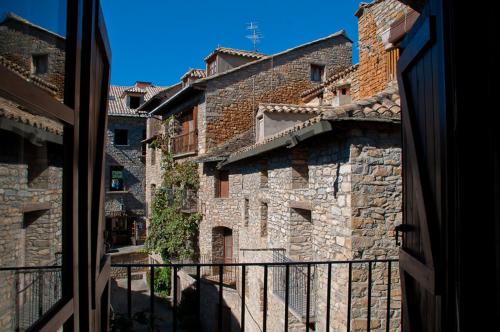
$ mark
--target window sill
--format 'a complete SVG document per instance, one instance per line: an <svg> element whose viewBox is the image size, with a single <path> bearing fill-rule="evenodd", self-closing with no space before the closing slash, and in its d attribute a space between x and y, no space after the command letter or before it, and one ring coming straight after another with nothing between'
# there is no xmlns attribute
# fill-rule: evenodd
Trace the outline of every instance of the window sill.
<svg viewBox="0 0 500 332"><path fill-rule="evenodd" d="M173 157L175 159L183 158L191 156L197 155L197 151L189 151L191 152L187 152L176 154L174 154Z"/></svg>
<svg viewBox="0 0 500 332"><path fill-rule="evenodd" d="M106 191L106 194L124 194L129 193L129 190L124 190L118 191L119 190L115 191Z"/></svg>

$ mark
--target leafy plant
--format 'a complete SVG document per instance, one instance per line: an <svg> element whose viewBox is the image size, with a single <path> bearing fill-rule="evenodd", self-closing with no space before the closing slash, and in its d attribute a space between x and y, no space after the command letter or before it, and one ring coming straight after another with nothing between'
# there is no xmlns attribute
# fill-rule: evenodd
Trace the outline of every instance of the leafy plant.
<svg viewBox="0 0 500 332"><path fill-rule="evenodd" d="M163 297L167 297L170 293L171 287L171 267L159 267L154 269L154 287L155 295ZM147 279L148 287L150 284L150 273L148 269L147 275Z"/></svg>
<svg viewBox="0 0 500 332"><path fill-rule="evenodd" d="M152 204L150 222L145 247L150 253L154 252L169 260L178 259L192 259L195 254L195 247L198 231L198 225L202 216L198 213L189 214L182 211L186 190L197 190L199 186L198 165L192 161L176 162L169 148L170 144L170 138L174 132L175 119L171 117L163 123L167 128L167 134L158 136L150 145L162 151L161 167L162 171L162 184L156 191Z"/></svg>

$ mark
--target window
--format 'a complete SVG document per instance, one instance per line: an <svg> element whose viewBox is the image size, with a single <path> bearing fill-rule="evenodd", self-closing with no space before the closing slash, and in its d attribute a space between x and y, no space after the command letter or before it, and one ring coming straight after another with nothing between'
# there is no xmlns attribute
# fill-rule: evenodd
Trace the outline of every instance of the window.
<svg viewBox="0 0 500 332"><path fill-rule="evenodd" d="M392 81L396 79L396 74L397 62L399 58L399 50L398 48L394 48L392 49L387 51L386 54L386 62L387 66L386 67L387 81Z"/></svg>
<svg viewBox="0 0 500 332"><path fill-rule="evenodd" d="M143 98L142 96L128 96L128 104L129 108L133 109L137 109L141 105Z"/></svg>
<svg viewBox="0 0 500 332"><path fill-rule="evenodd" d="M213 75L217 73L217 61L215 58L214 60L208 63L208 74L209 76Z"/></svg>
<svg viewBox="0 0 500 332"><path fill-rule="evenodd" d="M123 170L123 166L111 166L110 169L110 191L123 191L124 189Z"/></svg>
<svg viewBox="0 0 500 332"><path fill-rule="evenodd" d="M268 175L267 162L268 161L264 160L262 161L261 162L260 181L260 188L267 188L268 186Z"/></svg>
<svg viewBox="0 0 500 332"><path fill-rule="evenodd" d="M115 129L114 132L114 145L128 145L128 130L124 129Z"/></svg>
<svg viewBox="0 0 500 332"><path fill-rule="evenodd" d="M309 180L308 157L308 153L306 149L298 148L293 150L292 155L292 189L307 188Z"/></svg>
<svg viewBox="0 0 500 332"><path fill-rule="evenodd" d="M32 55L32 73L38 75L42 74L46 74L48 71L48 55L46 54L38 54L36 55Z"/></svg>
<svg viewBox="0 0 500 332"><path fill-rule="evenodd" d="M260 233L261 237L263 237L267 236L268 213L268 205L266 202L262 202L261 204L260 213L261 211Z"/></svg>
<svg viewBox="0 0 500 332"><path fill-rule="evenodd" d="M249 199L247 198L245 198L244 203L244 226L248 226L249 222Z"/></svg>
<svg viewBox="0 0 500 332"><path fill-rule="evenodd" d="M325 66L323 65L316 65L312 64L311 67L311 75L310 77L312 82L322 82L324 79L324 70Z"/></svg>
<svg viewBox="0 0 500 332"><path fill-rule="evenodd" d="M215 182L216 188L215 193L215 197L218 198L225 198L229 197L229 172L227 171L220 171L216 173Z"/></svg>

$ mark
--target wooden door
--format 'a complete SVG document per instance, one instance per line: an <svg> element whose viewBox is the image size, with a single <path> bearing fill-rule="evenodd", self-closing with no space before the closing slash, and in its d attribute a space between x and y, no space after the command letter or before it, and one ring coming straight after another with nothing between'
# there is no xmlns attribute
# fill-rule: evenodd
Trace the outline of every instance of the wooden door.
<svg viewBox="0 0 500 332"><path fill-rule="evenodd" d="M445 202L442 194L445 176L443 169L446 161L445 148L445 136L446 128L443 83L439 81L443 71L441 46L437 41L434 9L427 5L421 16L402 44L402 53L398 63L398 80L402 106L403 133L402 138L404 179L403 184L404 201L403 218L404 226L399 228L405 231L400 252L400 267L403 296L403 326L405 331L440 331L440 268L441 256L440 241L443 218L443 210Z"/></svg>
<svg viewBox="0 0 500 332"><path fill-rule="evenodd" d="M232 230L228 229L224 229L224 263L232 263L233 261L233 245Z"/></svg>

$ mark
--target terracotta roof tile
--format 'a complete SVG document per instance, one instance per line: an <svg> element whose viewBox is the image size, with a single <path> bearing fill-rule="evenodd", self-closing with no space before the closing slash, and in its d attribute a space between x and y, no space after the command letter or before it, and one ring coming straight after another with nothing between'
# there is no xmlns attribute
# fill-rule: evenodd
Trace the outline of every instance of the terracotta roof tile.
<svg viewBox="0 0 500 332"><path fill-rule="evenodd" d="M313 94L325 90L323 89L336 81L341 79L352 72L357 70L359 64L355 64L337 73L326 80L319 85L313 88L307 90L302 93L301 94L302 99L303 98ZM343 82L346 83L348 82Z"/></svg>
<svg viewBox="0 0 500 332"><path fill-rule="evenodd" d="M242 148L242 147L251 145L255 142L253 128L234 137L210 150L210 151L204 154L195 159L200 162L218 161L220 158L228 156L235 151Z"/></svg>
<svg viewBox="0 0 500 332"><path fill-rule="evenodd" d="M260 103L259 106L259 113L266 113L264 112L273 113L284 113L307 114L320 114L325 108L329 108L329 106L312 106L304 105L286 104L264 103Z"/></svg>
<svg viewBox="0 0 500 332"><path fill-rule="evenodd" d="M189 78L193 78L197 79L204 78L206 77L206 73L205 70L201 69L197 69L191 68L181 77L181 81L187 77Z"/></svg>
<svg viewBox="0 0 500 332"><path fill-rule="evenodd" d="M146 115L138 111L127 106L126 101L126 93L140 93L144 94L144 100L145 102L158 93L167 88L152 85L144 88L140 88L136 85L132 86L123 86L111 85L109 90L108 107L108 115L123 116L130 116L135 117L146 116Z"/></svg>
<svg viewBox="0 0 500 332"><path fill-rule="evenodd" d="M265 54L264 54L257 52L250 51L231 48L223 47L217 47L214 51L209 54L204 60L207 60L214 55L218 53L222 53L232 55L241 56L255 59L259 59L265 57Z"/></svg>

